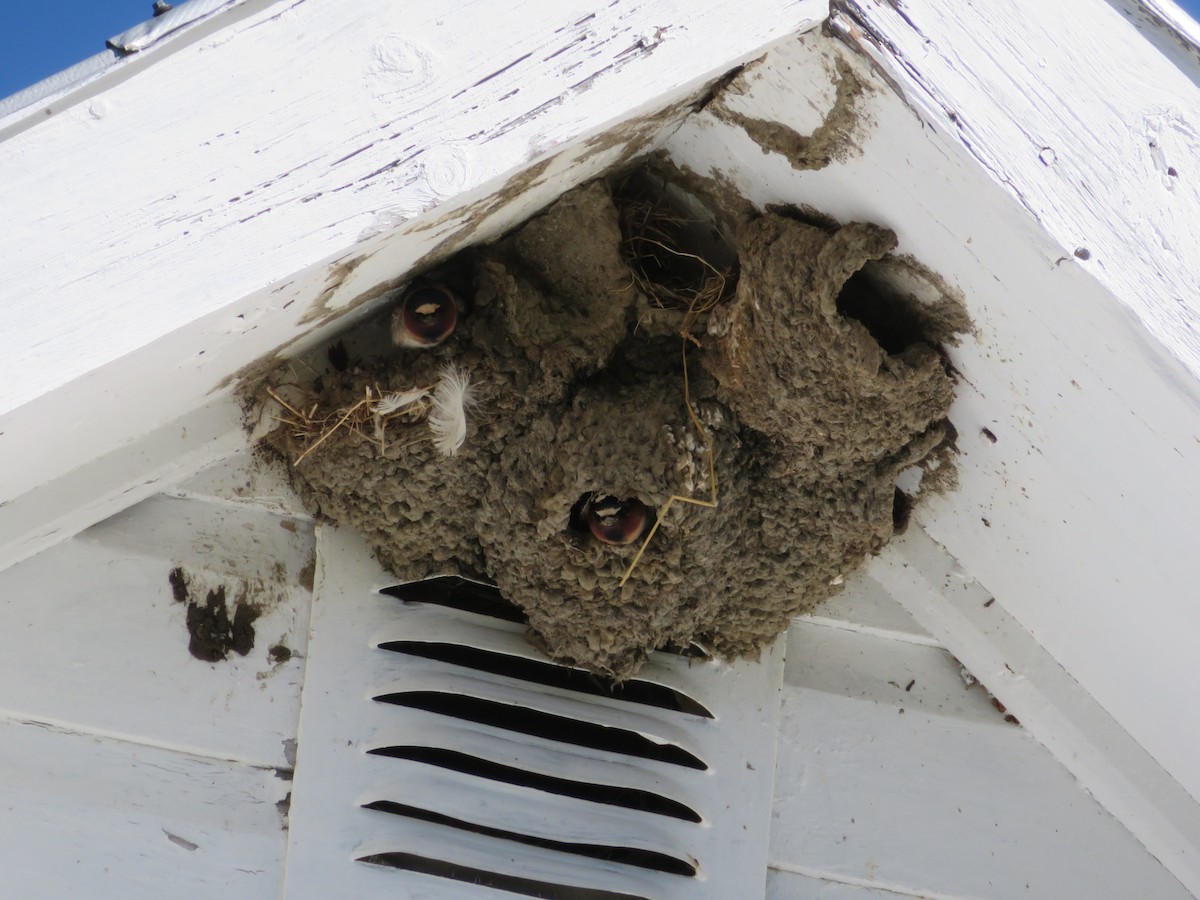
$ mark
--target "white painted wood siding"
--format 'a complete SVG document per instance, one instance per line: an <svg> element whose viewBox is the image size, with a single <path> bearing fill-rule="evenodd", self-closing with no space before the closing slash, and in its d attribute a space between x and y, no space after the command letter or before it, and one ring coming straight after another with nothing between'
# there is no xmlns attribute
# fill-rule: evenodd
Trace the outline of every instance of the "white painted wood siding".
<svg viewBox="0 0 1200 900"><path fill-rule="evenodd" d="M751 0L730 17L718 0L679 5L665 0L630 0L604 5L589 0L404 4L306 0L242 4L223 29L191 43L181 31L177 49L144 68L135 55L87 91L31 112L35 123L0 142L7 226L0 236L0 256L9 265L0 293L0 501L9 501L198 407L245 365L294 341L374 288L404 276L415 264L466 239L494 236L615 162L625 151L651 145L704 85L768 45L825 18L823 0ZM673 112L612 135L608 129L674 108ZM523 177L533 162L555 161Z"/></svg>
<svg viewBox="0 0 1200 900"><path fill-rule="evenodd" d="M1099 0L972 6L937 0L839 2L833 24L881 73L868 100L861 153L818 172L797 172L708 111L672 131L685 110L605 136L608 129L681 100L712 76L815 23L823 3L762 0L735 18L714 4L689 7L686 28L669 2L547 6L527 0L516 15L483 3L405 11L388 3L354 9L334 0L271 5L254 0L231 25L71 98L0 144L10 220L0 251L10 265L0 304L0 568L46 548L240 445L233 405L205 405L224 378L263 353L340 328L334 317L435 251L495 234L636 147L664 144L680 163L725 176L758 202L793 202L893 226L908 251L963 289L979 332L951 353L962 380L954 413L963 465L960 490L923 506L918 523L1009 616L1182 786L1167 805L1200 798L1200 714L1185 689L1198 678L1195 534L1200 533L1200 400L1196 377L1197 159L1195 60ZM99 710L54 694L56 673L37 670L43 633L58 628L83 641L91 595L64 593L63 610L87 612L79 623L12 591L0 595L13 626L8 646L25 667L4 703L12 722L50 720L91 740L111 735L216 756L245 741L247 766L270 758L287 716L266 715L262 732L245 736L236 720L209 733L172 715L140 736L127 709ZM775 48L739 101L807 132L829 103L831 42L789 40ZM862 608L843 627L865 639L901 633L966 654L980 634L930 618L918 626ZM99 563L94 542L53 549L0 576L24 577L42 605L72 571ZM1195 833L1121 812L1127 823L1197 891ZM161 631L166 594L115 556L110 596L140 598ZM848 863L827 870L802 861L772 882L841 878L840 892L879 888ZM209 712L220 695L247 717L257 705L217 677L188 699ZM153 684L130 694L153 711L169 705ZM1082 773L1052 730L1041 737ZM144 673L117 660L113 677ZM109 639L125 635L113 623L96 625ZM80 659L110 668L80 645Z"/></svg>
<svg viewBox="0 0 1200 900"><path fill-rule="evenodd" d="M329 735L299 732L300 688L334 711L347 691L362 696L343 676L355 666L333 658L307 669L308 590L289 588L284 604L255 624L259 639L251 655L208 665L188 656L184 611L172 598L166 575L176 565L225 582L260 577L282 562L289 586L312 556L312 537L275 473L239 454L74 539L0 574L0 629L6 676L0 696L0 886L22 898L55 898L80 891L94 898L200 898L218 890L234 898L281 897L285 856L291 741L299 739L297 766L303 771L306 739L327 744ZM971 686L959 665L871 578L859 576L835 602L794 623L788 639L768 857L767 896L773 900L817 898L1073 896L1183 898L1187 892L1020 726L1005 721L981 686ZM329 624L353 626L350 598L332 597ZM283 666L270 660L266 650L279 641L295 653ZM394 880L367 877L388 892Z"/></svg>
<svg viewBox="0 0 1200 900"><path fill-rule="evenodd" d="M984 687L965 682L961 665L943 649L798 622L790 629L770 860L783 884L788 874L921 897L1038 898L1186 898L1191 894L1023 728L994 707ZM779 897L826 896L807 884Z"/></svg>
<svg viewBox="0 0 1200 900"><path fill-rule="evenodd" d="M75 895L116 900L207 897L274 898L282 891L287 815L307 644L310 595L313 540L310 522L258 505L238 504L248 483L271 480L247 466L238 477L214 472L196 486L225 485L205 500L158 496L0 574L0 811L0 895L45 900ZM186 607L174 599L168 575L178 565L188 572L195 590L225 585L231 605L240 587L264 606L251 653L211 664L189 656ZM286 661L270 655L271 646L286 646L292 654Z"/></svg>

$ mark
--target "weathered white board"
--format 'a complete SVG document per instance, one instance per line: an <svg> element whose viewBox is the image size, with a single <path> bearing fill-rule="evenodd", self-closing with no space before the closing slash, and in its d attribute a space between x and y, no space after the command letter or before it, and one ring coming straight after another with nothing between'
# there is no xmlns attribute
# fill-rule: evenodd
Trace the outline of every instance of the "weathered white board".
<svg viewBox="0 0 1200 900"><path fill-rule="evenodd" d="M869 220L895 229L902 253L910 253L961 290L978 331L949 352L960 382L951 418L958 431L960 488L919 506L914 517L1053 658L1193 796L1200 796L1200 707L1185 700L1182 686L1200 679L1193 635L1200 633L1195 536L1200 533L1200 391L1187 366L1154 340L1125 301L1091 274L1096 267L1055 242L1021 204L961 145L959 135L926 123L880 80L864 105L860 152L819 171L796 171L783 156L764 153L741 129L705 112L675 133L666 146L676 159L699 172L727 177L757 203L805 204L844 220ZM828 53L812 38L776 49L759 72L749 71L740 108L753 108L758 85L770 85L764 104L803 133L828 101ZM1015 69L1049 51L1050 35L1012 27L1012 34L1033 42L1034 51L1006 50L1005 64ZM1131 823L1156 852L1195 873L1175 836L1165 832L1162 845L1142 825ZM1176 280L1189 278L1186 256L1154 263ZM951 649L969 639L922 624Z"/></svg>
<svg viewBox="0 0 1200 900"><path fill-rule="evenodd" d="M880 0L837 0L832 25L901 85L908 100L926 121L952 136L1008 194L1019 202L1037 224L1131 311L1153 339L1200 379L1200 104L1200 58L1181 44L1159 50L1175 36L1137 28L1138 10L1096 0L984 4L965 15L954 0L906 0L902 8Z"/></svg>
<svg viewBox="0 0 1200 900"><path fill-rule="evenodd" d="M811 611L799 617L801 621L937 647L937 641L883 587L873 580L855 573L848 577L846 585L842 592L832 597Z"/></svg>
<svg viewBox="0 0 1200 900"><path fill-rule="evenodd" d="M38 900L83 896L97 900L189 900L215 896L252 900L279 897L283 878L283 856L286 843L285 820L280 806L291 786L272 771L30 724L0 721L0 893L7 897Z"/></svg>
<svg viewBox="0 0 1200 900"><path fill-rule="evenodd" d="M770 862L780 884L794 884L798 892L777 897L873 897L877 889L917 897L1126 897L1185 898L1191 894L1024 729L1005 720L981 686L965 682L960 666L945 650L797 622L789 634ZM811 883L811 878L845 883L835 890ZM804 881L788 882L788 873L806 877Z"/></svg>
<svg viewBox="0 0 1200 900"><path fill-rule="evenodd" d="M355 4L337 0L249 4L223 28L129 75L117 66L105 91L92 83L83 102L56 101L51 115L0 143L7 226L0 238L0 255L9 265L0 301L0 505L199 406L249 363L295 341L328 318L454 245L497 234L629 153L653 145L707 83L768 45L825 18L822 0L752 0L731 17L716 0L690 4L685 17L673 2L642 0L497 3Z"/></svg>
<svg viewBox="0 0 1200 900"><path fill-rule="evenodd" d="M768 873L766 900L894 900L906 896L914 896L893 891L850 884L773 868ZM922 895L926 900L930 900L931 895Z"/></svg>
<svg viewBox="0 0 1200 900"><path fill-rule="evenodd" d="M919 528L912 528L867 565L868 579L887 584L890 593L938 634L948 635L959 658L1048 749L1190 889L1199 882L1197 843L1200 838L1200 806L1033 638L1008 611Z"/></svg>
<svg viewBox="0 0 1200 900"><path fill-rule="evenodd" d="M44 549L64 541L85 528L151 496L226 456L247 448L240 407L229 398L221 398L159 426L148 433L106 453L97 453L63 475L43 483L22 480L31 473L22 472L14 456L2 457L13 464L11 490L18 492L0 498L0 571ZM44 460L54 470L56 452L64 445L61 439L42 445L32 438L21 449L33 462L44 447ZM119 428L125 420L124 413L117 415L106 414L110 428ZM81 436L69 452L76 453L88 442Z"/></svg>
<svg viewBox="0 0 1200 900"><path fill-rule="evenodd" d="M1160 35L1152 48L1118 6L1082 0L1061 4L1022 3L1017 21L1012 10L991 4L969 23L940 0L906 4L903 17L883 3L845 4L863 30L845 27L902 86L923 117L973 154L995 181L1063 248L1053 266L1078 272L1107 289L1107 297L1077 277L1063 282L1006 275L1000 256L986 253L975 227L974 252L986 263L990 257L1007 297L988 302L979 342L962 354L964 420L1000 425L996 446L971 434L962 495L944 499L923 519L933 537L946 546L1154 756L1200 800L1200 707L1178 700L1178 685L1194 681L1199 663L1189 636L1200 630L1195 539L1200 530L1200 67L1194 53ZM872 50L871 33L886 39L886 51ZM1011 43L989 40L993 33L1012 34ZM969 215L987 217L981 205Z"/></svg>
<svg viewBox="0 0 1200 900"><path fill-rule="evenodd" d="M68 542L44 552L0 574L0 655L6 662L0 686L0 718L28 720L263 766L287 767L296 732L307 639L311 581L301 585L303 567L312 565L313 539L309 523L194 501L159 498L142 504ZM224 661L210 663L190 656L186 605L175 600L168 574L180 565L194 578L194 598L203 605L209 589L226 586L231 616L237 589L246 587L263 612L255 624L255 646L245 658L232 651ZM283 645L291 651L290 659L271 658L270 647Z"/></svg>
<svg viewBox="0 0 1200 900"><path fill-rule="evenodd" d="M283 468L259 457L253 450L246 448L212 465L190 478L164 489L164 495L269 512L279 516L300 519L308 518L308 513L290 486Z"/></svg>

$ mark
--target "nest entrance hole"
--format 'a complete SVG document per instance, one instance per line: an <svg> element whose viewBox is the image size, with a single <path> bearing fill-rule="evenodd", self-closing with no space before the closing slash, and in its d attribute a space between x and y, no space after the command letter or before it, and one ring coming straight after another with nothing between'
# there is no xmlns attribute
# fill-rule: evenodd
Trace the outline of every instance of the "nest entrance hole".
<svg viewBox="0 0 1200 900"><path fill-rule="evenodd" d="M896 486L894 491L892 516L894 533L898 535L903 533L907 530L911 517L914 505L914 498Z"/></svg>
<svg viewBox="0 0 1200 900"><path fill-rule="evenodd" d="M735 241L700 198L646 168L613 182L612 189L614 202L618 210L622 237L622 256L634 274L636 286L659 308L683 312L685 316L682 331L687 336L698 318L717 304L731 297L736 286L738 266Z"/></svg>
<svg viewBox="0 0 1200 900"><path fill-rule="evenodd" d="M919 342L936 347L943 344L957 344L960 334L969 333L973 327L960 297L936 275L910 257L890 256L883 259L869 262L848 279L837 299L837 309L843 316L860 322L888 355L898 355Z"/></svg>
<svg viewBox="0 0 1200 900"><path fill-rule="evenodd" d="M567 530L579 539L596 539L606 544L627 545L642 539L657 519L658 512L635 498L620 498L602 491L590 491L582 494L572 507L568 517ZM602 517L598 520L596 514L605 507L611 507L602 513Z"/></svg>
<svg viewBox="0 0 1200 900"><path fill-rule="evenodd" d="M914 344L926 341L922 324L911 304L895 294L878 276L864 268L850 277L837 298L837 310L844 316L862 324L887 354L895 356Z"/></svg>

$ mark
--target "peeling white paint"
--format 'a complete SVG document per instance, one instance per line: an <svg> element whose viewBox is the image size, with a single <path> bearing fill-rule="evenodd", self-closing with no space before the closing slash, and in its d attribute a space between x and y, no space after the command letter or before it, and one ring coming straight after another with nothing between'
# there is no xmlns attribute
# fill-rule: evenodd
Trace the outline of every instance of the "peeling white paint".
<svg viewBox="0 0 1200 900"><path fill-rule="evenodd" d="M121 66L101 99L92 83L87 97L107 107L101 119L65 96L55 100L55 114L0 143L9 227L0 236L0 256L11 261L0 294L0 502L8 501L197 407L244 366L303 336L325 315L329 269L339 261L382 251L332 307L405 273L452 237L470 209L509 182L531 189L492 215L474 237L494 235L613 162L632 140L653 141L653 127L601 148L586 143L614 125L677 104L765 45L818 23L826 8L820 0L756 0L730 19L716 0L691 5L687 15L723 26L675 28L650 49L640 37L679 18L679 10L667 0L636 0L595 9L590 0L510 5L348 5L342 0L307 0L299 5L243 3L220 34L158 55L153 69ZM535 184L521 183L519 174L551 147L562 153ZM87 440L63 440L63 421ZM111 403L116 396L127 404L114 419Z"/></svg>

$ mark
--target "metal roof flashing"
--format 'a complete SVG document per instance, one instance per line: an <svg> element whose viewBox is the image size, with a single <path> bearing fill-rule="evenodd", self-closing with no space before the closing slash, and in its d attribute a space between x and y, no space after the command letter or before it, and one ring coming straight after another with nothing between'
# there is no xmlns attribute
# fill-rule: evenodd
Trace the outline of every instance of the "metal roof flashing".
<svg viewBox="0 0 1200 900"><path fill-rule="evenodd" d="M111 68L120 60L121 56L110 48L105 50L14 93L0 100L0 139L9 135L9 121L32 113L32 107L52 98L59 97L88 83Z"/></svg>
<svg viewBox="0 0 1200 900"><path fill-rule="evenodd" d="M110 39L106 42L109 47L123 53L131 53L143 50L164 37L185 26L210 15L226 7L235 5L239 0L189 0L174 7L166 5L164 11Z"/></svg>
<svg viewBox="0 0 1200 900"><path fill-rule="evenodd" d="M170 53L210 34L234 20L229 14L236 8L240 18L271 5L276 0L188 0L107 40L107 49L0 100L0 142L67 108L71 107L130 77L160 56L157 52L148 58L140 58L141 53L186 28L188 38L170 41Z"/></svg>

